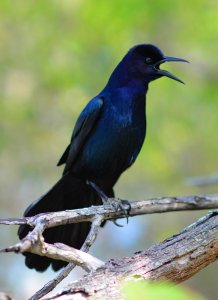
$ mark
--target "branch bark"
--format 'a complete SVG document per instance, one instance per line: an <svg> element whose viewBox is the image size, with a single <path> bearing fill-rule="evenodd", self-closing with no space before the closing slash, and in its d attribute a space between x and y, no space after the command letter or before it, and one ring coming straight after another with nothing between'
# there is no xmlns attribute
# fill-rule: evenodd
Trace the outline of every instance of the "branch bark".
<svg viewBox="0 0 218 300"><path fill-rule="evenodd" d="M189 278L214 261L218 258L218 212L216 211L210 213L182 231L182 232L175 235L159 244L155 245L144 251L137 252L133 256L115 260L111 259L106 264L95 271L88 274L79 280L70 285L61 292L53 296L45 299L47 300L58 299L64 300L85 299L123 299L122 290L122 285L130 280L170 281L175 283L179 283Z"/></svg>
<svg viewBox="0 0 218 300"><path fill-rule="evenodd" d="M41 226L41 233L47 228L74 223L85 222L93 222L97 215L102 217L102 220L110 220L127 217L122 210L117 210L111 205L103 205L101 206L91 206L91 207L73 210L67 210L58 212L44 213L32 217L20 218L10 218L0 219L0 224L9 225L17 225L26 224L32 227ZM218 194L209 194L207 195L194 195L188 196L166 197L160 197L152 199L131 202L131 210L129 214L130 217L147 214L160 213L175 211L193 210L212 209L218 208ZM121 200L114 198L113 202Z"/></svg>

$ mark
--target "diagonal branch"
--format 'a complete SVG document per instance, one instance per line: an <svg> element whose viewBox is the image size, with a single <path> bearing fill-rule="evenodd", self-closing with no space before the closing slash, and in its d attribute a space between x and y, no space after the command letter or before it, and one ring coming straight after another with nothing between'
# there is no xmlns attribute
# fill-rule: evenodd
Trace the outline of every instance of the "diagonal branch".
<svg viewBox="0 0 218 300"><path fill-rule="evenodd" d="M105 265L91 273L87 274L77 281L69 285L56 295L46 298L47 300L58 299L64 300L71 299L87 299L123 299L122 294L122 287L123 283L136 280L163 281L170 281L175 283L179 283L186 280L214 261L218 259L218 211L214 211L209 213L205 216L179 233L167 239L161 243L153 246L144 251L139 251L132 256L114 260L114 259L109 260Z"/></svg>
<svg viewBox="0 0 218 300"><path fill-rule="evenodd" d="M60 243L49 244L45 242L40 240L33 244L31 244L31 240L27 238L14 246L9 247L5 249L1 250L1 252L30 252L41 256L45 256L53 259L66 261L67 262L71 262L78 266L82 267L86 272L90 272L103 265L105 263L98 259L82 251L68 246L64 244Z"/></svg>
<svg viewBox="0 0 218 300"><path fill-rule="evenodd" d="M50 281L42 288L33 295L29 300L36 300L40 299L51 291L62 281L67 277L74 268L76 265L73 263L69 263L58 275L57 277ZM90 248L94 242L98 234L102 221L102 217L100 216L96 216L95 220L92 222L91 229L81 249L81 251L88 252Z"/></svg>

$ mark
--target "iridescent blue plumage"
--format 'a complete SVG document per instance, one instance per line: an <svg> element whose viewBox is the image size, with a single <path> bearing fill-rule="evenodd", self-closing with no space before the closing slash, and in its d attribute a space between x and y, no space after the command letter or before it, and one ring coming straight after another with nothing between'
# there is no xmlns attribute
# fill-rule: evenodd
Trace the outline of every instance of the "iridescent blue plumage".
<svg viewBox="0 0 218 300"><path fill-rule="evenodd" d="M80 115L75 126L70 143L59 161L58 165L65 164L63 176L50 191L41 197L37 202L30 205L26 211L24 216L31 216L43 212L78 208L102 203L98 193L86 182L90 181L97 185L107 196L113 196L113 186L124 171L133 164L141 149L146 134L146 96L149 82L164 76L181 81L170 73L159 68L160 64L169 61L185 61L183 60L164 56L160 49L150 44L142 44L134 47L127 53L112 73L106 86L98 95L89 102ZM81 247L90 229L90 223L79 223L48 229L45 233L45 240L50 243L61 242L76 248ZM57 261L44 257L40 257L30 253L23 253L26 257L26 265L39 271L43 271L51 264L55 271L67 264L61 261ZM24 237L30 229L27 225L21 225L18 232L20 238Z"/></svg>

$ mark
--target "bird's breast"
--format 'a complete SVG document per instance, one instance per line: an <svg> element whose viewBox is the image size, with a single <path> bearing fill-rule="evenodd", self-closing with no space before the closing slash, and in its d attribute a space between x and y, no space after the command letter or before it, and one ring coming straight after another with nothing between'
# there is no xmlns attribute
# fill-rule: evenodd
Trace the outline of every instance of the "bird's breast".
<svg viewBox="0 0 218 300"><path fill-rule="evenodd" d="M116 108L118 107L110 107L110 110L105 110L96 127L85 144L80 157L80 170L83 170L83 173L93 180L98 181L99 178L107 180L111 179L111 182L115 182L122 172L132 164L136 158L142 146L144 140L146 127L145 118L145 112L139 113L138 117L134 116L133 110L127 110Z"/></svg>

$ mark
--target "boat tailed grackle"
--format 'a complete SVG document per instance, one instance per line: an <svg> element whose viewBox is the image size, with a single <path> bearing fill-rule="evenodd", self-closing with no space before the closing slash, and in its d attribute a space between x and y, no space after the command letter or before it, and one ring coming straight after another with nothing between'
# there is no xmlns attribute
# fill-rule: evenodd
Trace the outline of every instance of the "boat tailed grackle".
<svg viewBox="0 0 218 300"><path fill-rule="evenodd" d="M29 206L24 213L25 216L32 216L44 212L51 212L103 204L101 195L114 196L113 187L122 173L134 163L144 142L146 131L146 101L145 97L148 90L148 85L151 81L165 76L180 82L183 82L168 71L160 69L160 65L169 61L175 61L188 62L183 59L165 56L159 48L150 44L139 44L130 49L112 73L104 89L90 101L81 113L75 125L69 145L58 162L58 166L64 164L65 166L62 178L44 195L40 199ZM45 240L50 243L60 242L76 248L81 247L90 229L90 223L70 224L48 229L44 233ZM26 260L26 265L39 271L44 271L51 264L54 270L58 270L68 263L61 261L55 260L30 253L24 253ZM19 239L25 237L30 229L27 225L21 225L18 231Z"/></svg>

